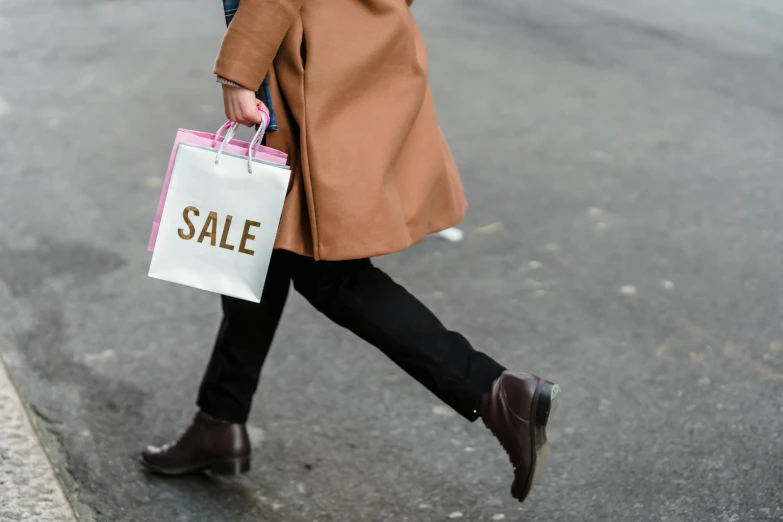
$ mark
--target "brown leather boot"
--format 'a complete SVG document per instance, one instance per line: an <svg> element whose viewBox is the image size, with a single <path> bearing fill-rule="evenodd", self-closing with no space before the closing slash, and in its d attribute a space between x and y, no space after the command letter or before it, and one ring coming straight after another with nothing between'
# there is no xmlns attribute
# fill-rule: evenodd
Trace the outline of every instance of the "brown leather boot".
<svg viewBox="0 0 783 522"><path fill-rule="evenodd" d="M250 444L245 424L233 424L213 418L200 411L195 415L193 422L180 438L161 447L150 446L141 453L140 463L149 470L159 474L174 476L196 473L207 470L219 475L234 475L248 471L250 467Z"/></svg>
<svg viewBox="0 0 783 522"><path fill-rule="evenodd" d="M512 496L521 502L525 500L544 465L548 449L545 429L549 420L555 413L560 391L559 386L533 375L506 371L494 382L490 392L483 397L480 409L480 415L484 423L493 433L507 452L514 469L514 479L511 489Z"/></svg>

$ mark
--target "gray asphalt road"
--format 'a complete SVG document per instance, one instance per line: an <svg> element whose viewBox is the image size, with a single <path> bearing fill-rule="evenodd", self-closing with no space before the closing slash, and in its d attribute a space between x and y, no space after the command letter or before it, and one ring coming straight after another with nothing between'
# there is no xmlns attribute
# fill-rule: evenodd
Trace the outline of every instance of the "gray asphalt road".
<svg viewBox="0 0 783 522"><path fill-rule="evenodd" d="M548 472L528 502L520 507L509 499L510 470L503 452L483 428L460 420L374 350L320 318L298 297L292 299L254 407L251 427L257 450L252 473L238 481L162 480L141 473L134 458L145 443L166 441L187 423L219 316L215 296L147 279L146 241L176 127L210 130L222 123L219 93L210 72L223 27L218 0L26 1L0 3L0 350L16 382L49 428L45 438L83 515L100 521L414 521L469 520L738 522L783 520L783 335L781 311L783 262L783 156L783 8L774 1L608 1L418 0L415 10L430 50L432 80L442 124L461 167L472 206L460 245L433 240L378 262L478 345L510 366L546 375L562 384L566 397L551 432L552 448Z"/></svg>

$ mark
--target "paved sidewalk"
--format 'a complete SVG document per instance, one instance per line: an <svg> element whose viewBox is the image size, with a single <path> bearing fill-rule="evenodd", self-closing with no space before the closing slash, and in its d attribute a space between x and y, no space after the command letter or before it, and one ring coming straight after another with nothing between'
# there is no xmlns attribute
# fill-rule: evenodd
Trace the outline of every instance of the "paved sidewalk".
<svg viewBox="0 0 783 522"><path fill-rule="evenodd" d="M62 491L49 461L31 425L24 408L3 364L0 359L0 522L20 521L29 522L68 522L76 520L70 505Z"/></svg>

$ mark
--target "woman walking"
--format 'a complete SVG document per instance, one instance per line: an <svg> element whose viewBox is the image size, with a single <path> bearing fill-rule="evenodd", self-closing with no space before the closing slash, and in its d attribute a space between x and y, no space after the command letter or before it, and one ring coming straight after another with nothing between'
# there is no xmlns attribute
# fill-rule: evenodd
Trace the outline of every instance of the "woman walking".
<svg viewBox="0 0 783 522"><path fill-rule="evenodd" d="M293 175L260 304L222 297L224 315L197 400L199 411L180 439L161 447L147 447L140 460L147 469L167 476L207 471L223 475L248 471L251 451L245 426L263 366L281 316L291 283L318 311L381 350L400 367L469 421L481 419L508 452L515 473L510 493L521 502L526 498L543 464L546 445L546 426L556 406L559 387L534 375L507 371L503 366L475 348L459 333L446 329L427 307L375 266L369 258L401 251L431 234L451 227L462 219L467 207L457 169L437 123L427 77L427 60L423 42L406 0L242 0L224 37L214 70L222 87L226 115L230 120L251 126L261 122L255 93L263 83L274 109L277 131L267 135L267 145L288 153Z"/></svg>

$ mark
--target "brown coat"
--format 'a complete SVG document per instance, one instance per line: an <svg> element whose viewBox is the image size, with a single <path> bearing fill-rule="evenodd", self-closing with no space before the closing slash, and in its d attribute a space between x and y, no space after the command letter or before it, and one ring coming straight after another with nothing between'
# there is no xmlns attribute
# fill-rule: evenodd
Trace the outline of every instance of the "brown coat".
<svg viewBox="0 0 783 522"><path fill-rule="evenodd" d="M224 38L214 73L255 91L267 74L280 131L268 134L267 145L289 153L294 180L283 211L276 247L325 260L355 259L399 252L431 233L453 226L463 218L467 206L456 166L437 123L433 101L427 79L427 60L423 42L406 0L243 0Z"/></svg>

